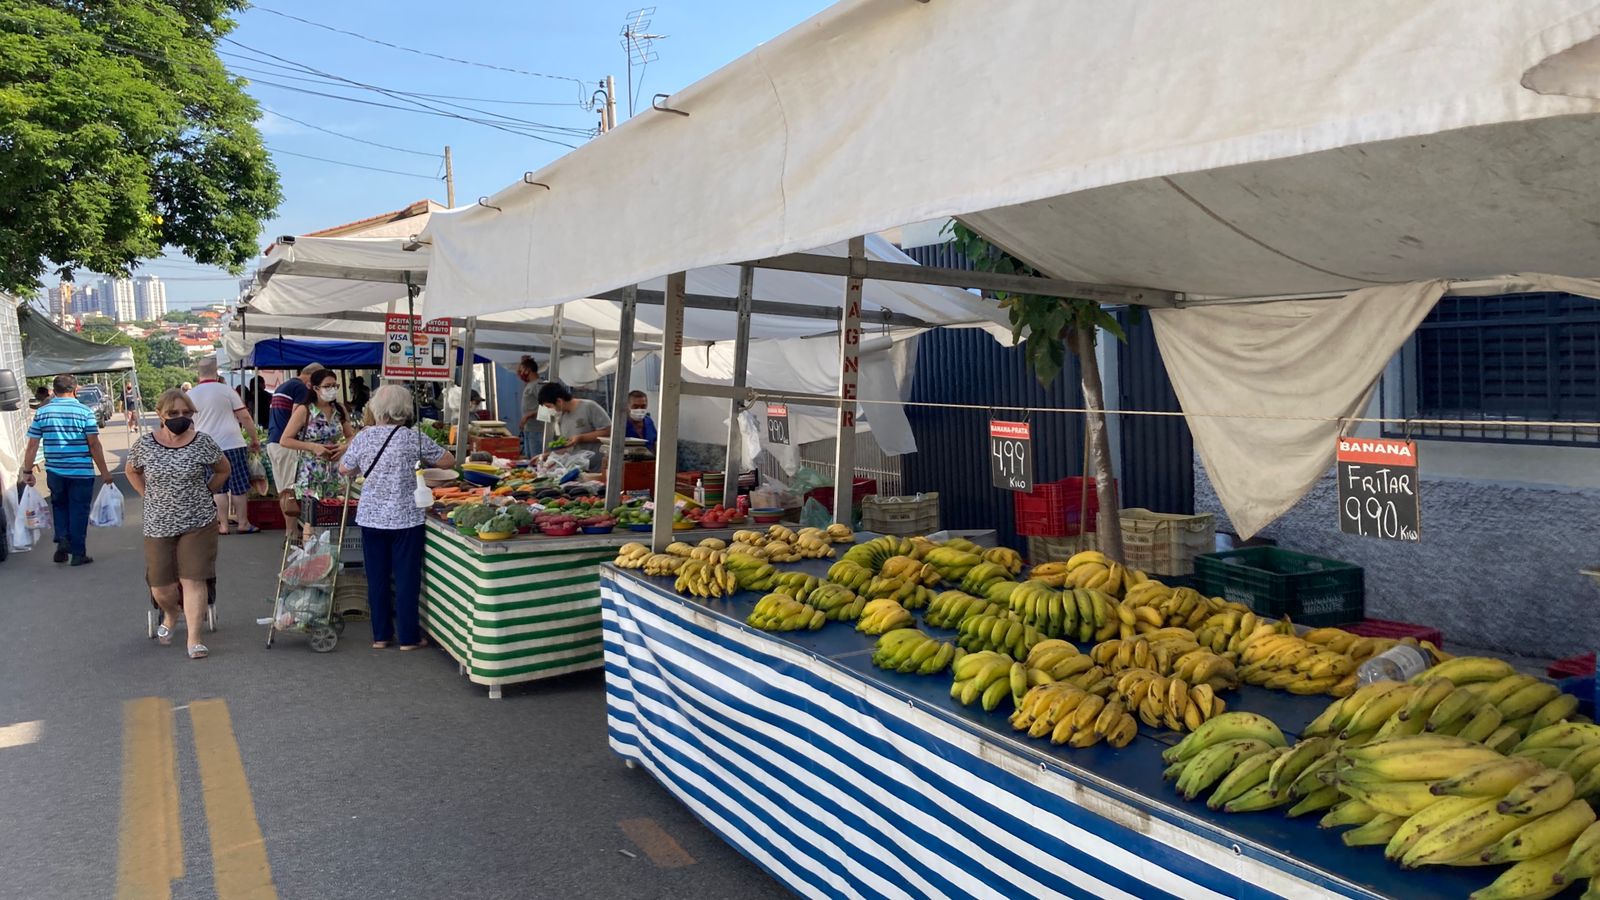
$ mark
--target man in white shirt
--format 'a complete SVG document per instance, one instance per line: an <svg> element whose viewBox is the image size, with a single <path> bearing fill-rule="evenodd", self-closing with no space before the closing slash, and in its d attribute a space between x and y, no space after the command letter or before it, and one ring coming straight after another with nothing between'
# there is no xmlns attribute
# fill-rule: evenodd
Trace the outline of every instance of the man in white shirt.
<svg viewBox="0 0 1600 900"><path fill-rule="evenodd" d="M218 364L214 357L206 357L197 364L200 381L188 391L189 400L196 410L195 426L199 432L209 435L220 446L229 462L231 473L223 492L213 495L218 511L218 527L221 534L230 534L229 520L237 522L239 534L257 533L260 529L249 522L247 499L250 488L249 455L260 450L260 444L256 426L251 415L239 394L220 380Z"/></svg>

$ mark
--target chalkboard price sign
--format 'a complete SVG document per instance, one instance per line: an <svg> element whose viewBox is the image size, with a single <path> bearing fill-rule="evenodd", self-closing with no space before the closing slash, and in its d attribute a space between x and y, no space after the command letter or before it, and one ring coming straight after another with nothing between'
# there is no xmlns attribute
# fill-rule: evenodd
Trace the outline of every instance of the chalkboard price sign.
<svg viewBox="0 0 1600 900"><path fill-rule="evenodd" d="M1420 510L1417 445L1412 441L1340 437L1337 444L1336 465L1340 526L1343 533L1412 542L1420 540Z"/></svg>
<svg viewBox="0 0 1600 900"><path fill-rule="evenodd" d="M1023 492L1031 491L1033 487L1033 468L1031 456L1031 429L1029 423L992 420L990 424L990 454L992 482L995 487L1002 489Z"/></svg>
<svg viewBox="0 0 1600 900"><path fill-rule="evenodd" d="M770 443L780 445L787 445L791 444L789 429L789 422L786 404L767 403L767 425L768 439Z"/></svg>

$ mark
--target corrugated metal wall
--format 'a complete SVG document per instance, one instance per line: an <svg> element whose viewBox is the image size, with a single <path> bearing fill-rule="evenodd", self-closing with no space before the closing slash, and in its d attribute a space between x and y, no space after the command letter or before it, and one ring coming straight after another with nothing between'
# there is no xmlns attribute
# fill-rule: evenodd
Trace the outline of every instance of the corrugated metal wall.
<svg viewBox="0 0 1600 900"><path fill-rule="evenodd" d="M1179 417L1121 416L1120 485L1123 505L1170 513L1193 514L1194 500L1193 440L1185 421ZM1180 407L1164 367L1148 315L1135 322L1127 311L1118 314L1128 339L1119 349L1120 408L1129 410L1178 411Z"/></svg>

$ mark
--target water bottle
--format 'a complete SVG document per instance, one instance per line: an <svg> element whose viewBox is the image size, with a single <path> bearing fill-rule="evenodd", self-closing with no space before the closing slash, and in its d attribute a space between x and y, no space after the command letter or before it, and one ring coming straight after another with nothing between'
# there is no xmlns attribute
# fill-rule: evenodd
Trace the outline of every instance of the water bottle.
<svg viewBox="0 0 1600 900"><path fill-rule="evenodd" d="M416 484L414 491L414 505L420 509L429 509L433 504L433 492L427 487L422 470L418 470L415 474Z"/></svg>
<svg viewBox="0 0 1600 900"><path fill-rule="evenodd" d="M1358 684L1365 685L1381 680L1389 680L1403 683L1432 666L1432 661L1427 652L1418 647L1406 644L1399 644L1361 664L1357 671Z"/></svg>

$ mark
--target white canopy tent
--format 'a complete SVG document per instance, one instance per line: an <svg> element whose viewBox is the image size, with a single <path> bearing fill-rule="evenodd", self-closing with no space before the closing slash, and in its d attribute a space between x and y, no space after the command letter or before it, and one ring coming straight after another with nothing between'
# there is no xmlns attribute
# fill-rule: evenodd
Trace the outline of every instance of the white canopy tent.
<svg viewBox="0 0 1600 900"><path fill-rule="evenodd" d="M1600 5L1588 0L1501 0L1264 4L1250 0L1166 0L1117 6L1086 0L1018 0L1004 4L844 0L598 139L479 203L435 215L423 236L433 244L432 285L464 314L552 305L674 272L734 262L842 274L840 261L804 255L806 249L938 216L956 216L1053 277L1032 292L1152 306L1164 349L1202 336L1231 356L1255 361L1226 371L1247 381L1220 383L1182 351L1163 354L1204 458L1234 523L1250 533L1293 503L1328 466L1341 421L1360 412L1385 356L1457 281L1524 273L1514 283L1600 274L1593 252L1594 172L1600 151ZM1218 316L1181 308L1201 298L1279 299L1294 295L1336 296L1363 289L1364 328L1335 341L1340 316L1317 306L1243 308L1229 317L1237 339L1205 332ZM1336 383L1304 391L1319 375L1289 350L1354 348L1354 334L1374 339ZM870 264L855 270L869 278L930 278ZM1295 314L1305 320L1294 342L1272 342ZM1002 288L1002 282L947 275L949 282ZM1287 429L1271 419L1291 412L1308 420ZM608 266L590 265L592 247L607 247ZM1230 471L1226 454L1243 450L1247 457Z"/></svg>

